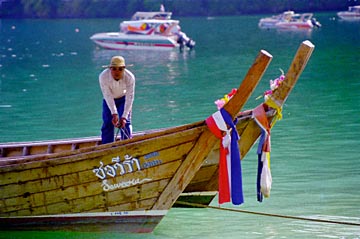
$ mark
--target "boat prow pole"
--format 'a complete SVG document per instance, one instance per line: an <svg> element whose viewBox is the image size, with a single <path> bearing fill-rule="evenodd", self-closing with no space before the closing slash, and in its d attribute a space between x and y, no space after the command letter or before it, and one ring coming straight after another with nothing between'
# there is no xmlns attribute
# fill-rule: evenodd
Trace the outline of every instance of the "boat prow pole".
<svg viewBox="0 0 360 239"><path fill-rule="evenodd" d="M152 209L155 210L160 210L170 208L175 202L178 196L174 196L181 194L200 168L203 162L207 157L215 145L218 140L205 125L205 128L193 148L185 158L183 162L172 179L167 185L155 204ZM272 55L263 50L261 50L252 66L250 68L236 93L224 107L225 110L234 118L248 100L258 84L272 59Z"/></svg>
<svg viewBox="0 0 360 239"><path fill-rule="evenodd" d="M273 100L275 100L278 106L282 106L291 92L300 76L306 66L313 51L315 46L308 40L302 42L297 51L290 66L283 82L274 92L272 96Z"/></svg>
<svg viewBox="0 0 360 239"><path fill-rule="evenodd" d="M244 79L241 84L237 90L237 92L231 99L223 108L234 118L245 104L255 89L257 85L260 81L272 59L272 55L265 50L261 50L258 55L255 61L251 67L248 71Z"/></svg>

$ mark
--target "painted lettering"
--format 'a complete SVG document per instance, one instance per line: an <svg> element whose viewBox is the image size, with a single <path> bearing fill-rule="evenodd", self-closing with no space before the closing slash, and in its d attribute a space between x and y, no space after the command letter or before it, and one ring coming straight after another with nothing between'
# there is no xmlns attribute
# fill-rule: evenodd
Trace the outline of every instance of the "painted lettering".
<svg viewBox="0 0 360 239"><path fill-rule="evenodd" d="M157 159L151 160L153 161L148 161L144 163L141 165L139 159L131 156L131 155L126 154L123 161L122 162L120 156L117 156L112 158L112 162L113 164L104 165L103 161L99 161L100 165L98 168L94 168L93 171L96 176L102 180L106 179L107 177L111 177L113 178L119 175L121 176L127 173L131 173L135 171L140 171L145 168L148 168L156 166L161 164L162 162L161 160ZM143 157L147 160L154 157L159 156L159 152L151 152Z"/></svg>
<svg viewBox="0 0 360 239"><path fill-rule="evenodd" d="M159 153L157 152L153 152L151 153L150 153L144 156L145 160L146 160L153 157L159 156Z"/></svg>
<svg viewBox="0 0 360 239"><path fill-rule="evenodd" d="M147 162L146 161L143 165L143 168L148 168L153 167L157 165L159 165L163 162L160 160L155 160Z"/></svg>
<svg viewBox="0 0 360 239"><path fill-rule="evenodd" d="M124 188L132 186L143 183L149 181L150 181L153 179L145 178L141 180L138 177L137 179L133 179L126 181L118 183L112 184L108 184L107 180L103 180L102 185L104 191L110 191L122 188Z"/></svg>

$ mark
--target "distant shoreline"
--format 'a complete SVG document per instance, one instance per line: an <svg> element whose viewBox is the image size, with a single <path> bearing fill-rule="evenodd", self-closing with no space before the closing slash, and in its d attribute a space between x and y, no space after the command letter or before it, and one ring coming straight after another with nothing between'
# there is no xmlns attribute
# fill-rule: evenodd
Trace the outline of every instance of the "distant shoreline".
<svg viewBox="0 0 360 239"><path fill-rule="evenodd" d="M56 1L44 1L40 5L38 0L29 0L25 1L17 0L0 0L0 18L12 18L25 19L29 18L50 19L65 19L88 18L129 18L137 11L158 11L161 4L165 4L165 11L171 11L175 17L205 17L228 16L244 15L267 14L271 15L278 14L287 10L292 10L296 12L318 12L341 11L347 10L349 6L358 5L360 4L357 0L342 1L334 0L328 0L325 5L320 1L310 0L305 2L294 0L277 0L276 5L273 4L273 1L253 0L250 6L246 0L198 0L191 2L191 8L188 0L166 1L157 0L151 1L151 5L148 1L118 0L107 1L105 0L94 0L82 1L78 0L70 1L66 0Z"/></svg>

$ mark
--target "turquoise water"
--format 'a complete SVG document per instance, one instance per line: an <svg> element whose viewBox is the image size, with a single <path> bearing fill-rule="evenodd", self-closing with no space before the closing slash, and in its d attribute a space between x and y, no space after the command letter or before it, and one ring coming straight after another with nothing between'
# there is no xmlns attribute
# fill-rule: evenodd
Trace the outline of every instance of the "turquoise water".
<svg viewBox="0 0 360 239"><path fill-rule="evenodd" d="M101 120L101 96L97 77L112 55L123 54L137 78L136 94L133 112L133 126L136 131L177 125L204 119L216 110L213 101L220 98L232 88L237 87L261 49L267 50L274 58L256 91L245 107L249 108L261 103L255 98L269 88L268 81L279 76L279 68L286 71L300 43L308 39L315 44L315 51L284 107L283 120L279 121L272 132L272 163L273 187L270 198L261 203L256 202L255 187L257 160L254 149L243 159L243 177L245 193L245 202L239 209L278 214L338 221L360 223L360 158L357 152L360 135L359 105L360 101L360 22L346 22L335 19L335 13L315 14L324 27L308 32L280 31L258 29L257 24L261 16L248 16L204 18L180 18L183 30L197 42L195 51L180 53L176 51L166 52L136 51L121 52L98 49L88 38L94 33L104 31L117 31L120 19L32 20L12 20L4 19L0 21L0 142L42 140L99 135ZM360 227L268 217L210 209L174 209L170 211L152 234L144 235L134 235L107 233L29 232L2 232L0 238L220 238L360 238ZM211 205L217 206L216 199Z"/></svg>

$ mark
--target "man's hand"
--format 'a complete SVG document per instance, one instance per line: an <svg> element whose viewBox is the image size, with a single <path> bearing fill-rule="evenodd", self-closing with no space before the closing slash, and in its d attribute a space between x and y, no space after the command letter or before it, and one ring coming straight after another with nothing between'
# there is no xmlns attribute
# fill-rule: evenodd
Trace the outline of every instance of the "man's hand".
<svg viewBox="0 0 360 239"><path fill-rule="evenodd" d="M117 114L113 114L112 117L112 124L116 127L118 127L119 123L119 119Z"/></svg>
<svg viewBox="0 0 360 239"><path fill-rule="evenodd" d="M126 118L122 117L119 123L121 128L124 128L126 123Z"/></svg>
<svg viewBox="0 0 360 239"><path fill-rule="evenodd" d="M113 114L112 117L112 122L115 127L120 128L124 128L126 123L126 118L122 117L119 121L119 118L117 114Z"/></svg>

